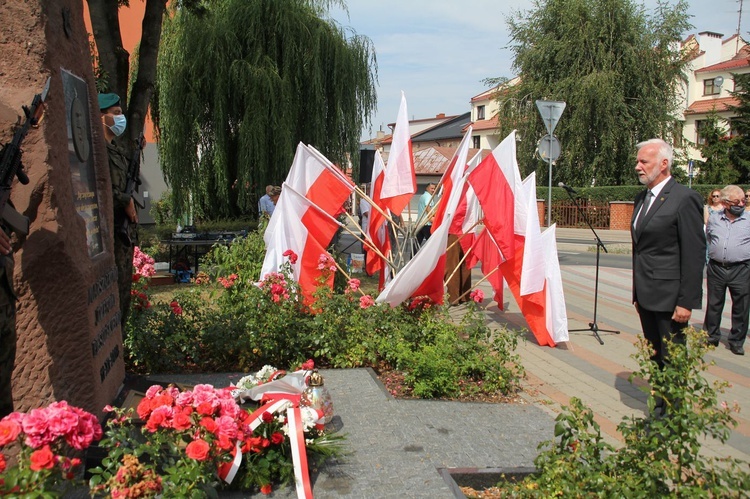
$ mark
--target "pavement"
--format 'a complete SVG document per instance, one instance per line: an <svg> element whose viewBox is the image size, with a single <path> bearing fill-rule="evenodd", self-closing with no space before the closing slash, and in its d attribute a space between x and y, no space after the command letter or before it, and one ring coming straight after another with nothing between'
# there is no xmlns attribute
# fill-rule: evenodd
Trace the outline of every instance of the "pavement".
<svg viewBox="0 0 750 499"><path fill-rule="evenodd" d="M314 475L313 493L320 498L464 497L446 471L458 473L533 466L539 442L553 438L554 418L575 396L591 408L606 440L617 446L622 440L615 427L626 417L645 415L647 394L627 379L638 368L633 356L641 327L631 301L631 273L626 255L602 254L599 276L596 318L602 345L588 327L594 319L596 268L590 257L596 241L590 229L557 229L557 236L571 340L552 348L539 346L528 332L517 349L527 373L522 404L495 404L393 399L369 369L358 369L322 371L335 403L335 427L347 435L348 455L327 464ZM731 386L720 400L739 404L741 411L735 418L739 422L726 445L714 440L705 440L703 450L707 456L730 456L750 462L750 368L747 357L732 355L725 342L731 315L726 307L722 321L723 337L720 346L706 355L711 364L706 375L709 380L727 381ZM490 324L524 331L527 325L509 292L505 292L505 310L501 312L493 301L483 303ZM208 382L221 387L240 377L239 373L197 376L160 376L151 379L185 383ZM598 231L604 245L626 249L631 239L628 231ZM294 490L288 487L275 491L271 497L295 497ZM690 323L699 328L703 321L703 311L695 310ZM486 281L479 286L487 296L493 296ZM481 273L474 269L473 282L481 280ZM257 497L239 493L225 497Z"/></svg>

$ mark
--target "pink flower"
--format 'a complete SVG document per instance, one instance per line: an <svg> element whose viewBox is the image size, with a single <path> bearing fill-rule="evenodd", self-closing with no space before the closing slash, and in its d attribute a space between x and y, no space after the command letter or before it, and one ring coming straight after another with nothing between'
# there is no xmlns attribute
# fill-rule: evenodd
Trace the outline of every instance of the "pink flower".
<svg viewBox="0 0 750 499"><path fill-rule="evenodd" d="M291 264L295 264L297 262L298 256L295 252L290 249L287 249L281 256L288 257Z"/></svg>
<svg viewBox="0 0 750 499"><path fill-rule="evenodd" d="M366 309L370 307L375 303L373 298L369 295L365 295L365 296L360 297L360 308L362 309Z"/></svg>
<svg viewBox="0 0 750 499"><path fill-rule="evenodd" d="M361 282L359 279L353 278L348 281L348 290L355 291L356 291L360 288Z"/></svg>
<svg viewBox="0 0 750 499"><path fill-rule="evenodd" d="M480 289L476 289L470 293L470 297L474 302L478 303L482 303L484 299L484 294L482 290Z"/></svg>
<svg viewBox="0 0 750 499"><path fill-rule="evenodd" d="M0 473L3 473L5 470L7 465L6 464L5 456L2 454L0 454Z"/></svg>

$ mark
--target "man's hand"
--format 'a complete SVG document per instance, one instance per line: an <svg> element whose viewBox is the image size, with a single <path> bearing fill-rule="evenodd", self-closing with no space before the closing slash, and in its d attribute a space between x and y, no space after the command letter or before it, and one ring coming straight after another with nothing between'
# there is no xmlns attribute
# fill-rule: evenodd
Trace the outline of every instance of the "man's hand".
<svg viewBox="0 0 750 499"><path fill-rule="evenodd" d="M11 242L9 237L4 230L0 229L0 254L7 255L11 253L12 249Z"/></svg>
<svg viewBox="0 0 750 499"><path fill-rule="evenodd" d="M136 208L135 210L134 200L131 198L129 203L125 210L126 215L128 218L132 223L138 223L138 218Z"/></svg>
<svg viewBox="0 0 750 499"><path fill-rule="evenodd" d="M676 305L672 318L672 320L679 323L687 323L690 319L693 310L687 309Z"/></svg>

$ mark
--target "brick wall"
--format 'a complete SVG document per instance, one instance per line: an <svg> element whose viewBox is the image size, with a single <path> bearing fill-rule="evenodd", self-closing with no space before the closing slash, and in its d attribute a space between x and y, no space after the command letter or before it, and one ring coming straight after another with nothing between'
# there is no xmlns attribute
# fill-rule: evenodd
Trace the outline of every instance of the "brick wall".
<svg viewBox="0 0 750 499"><path fill-rule="evenodd" d="M630 230L630 225L634 208L634 201L616 201L614 202L610 202L610 230Z"/></svg>
<svg viewBox="0 0 750 499"><path fill-rule="evenodd" d="M544 200L537 200L537 207L538 217L540 222L540 226L544 227L545 225L546 227L546 221L547 221L545 209L546 203Z"/></svg>

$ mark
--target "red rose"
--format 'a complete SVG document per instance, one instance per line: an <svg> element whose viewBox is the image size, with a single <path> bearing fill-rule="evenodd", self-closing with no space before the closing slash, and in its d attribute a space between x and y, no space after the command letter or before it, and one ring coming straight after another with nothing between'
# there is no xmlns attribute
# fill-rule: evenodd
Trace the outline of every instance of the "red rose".
<svg viewBox="0 0 750 499"><path fill-rule="evenodd" d="M263 423L269 423L273 421L274 417L272 414L266 411L262 415L262 419Z"/></svg>
<svg viewBox="0 0 750 499"><path fill-rule="evenodd" d="M213 418L209 417L205 417L201 419L200 424L203 427L209 432L212 433L216 433L218 426L216 422Z"/></svg>
<svg viewBox="0 0 750 499"><path fill-rule="evenodd" d="M280 445L284 440L284 436L282 433L278 432L274 432L271 436L271 442L275 445Z"/></svg>
<svg viewBox="0 0 750 499"><path fill-rule="evenodd" d="M4 446L16 440L21 431L21 427L16 421L5 419L7 420L0 421L0 447Z"/></svg>
<svg viewBox="0 0 750 499"><path fill-rule="evenodd" d="M4 455L0 453L0 473L3 473L5 470L7 465L6 462L5 457Z"/></svg>
<svg viewBox="0 0 750 499"><path fill-rule="evenodd" d="M210 445L205 441L201 439L196 439L188 444L185 451L187 456L198 461L205 461L208 457L210 449Z"/></svg>
<svg viewBox="0 0 750 499"><path fill-rule="evenodd" d="M33 471L39 471L43 469L53 469L55 462L55 456L48 445L46 445L40 449L36 450L31 454L30 461L30 469Z"/></svg>
<svg viewBox="0 0 750 499"><path fill-rule="evenodd" d="M267 485L263 485L260 489L260 492L264 494L264 495L268 495L271 494L272 490L272 485L270 484L265 484Z"/></svg>

